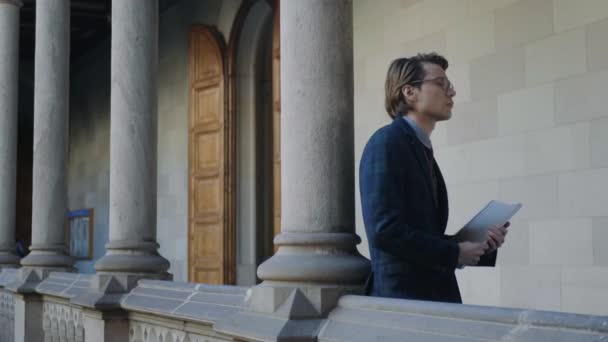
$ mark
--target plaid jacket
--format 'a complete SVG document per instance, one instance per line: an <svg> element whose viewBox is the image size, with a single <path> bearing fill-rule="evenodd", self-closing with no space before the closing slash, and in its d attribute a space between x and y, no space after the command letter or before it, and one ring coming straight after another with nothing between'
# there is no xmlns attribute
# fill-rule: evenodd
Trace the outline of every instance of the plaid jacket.
<svg viewBox="0 0 608 342"><path fill-rule="evenodd" d="M458 245L445 234L448 218L448 199L445 183L437 163L433 160L437 181L436 199L431 183L428 161L422 144L417 138L413 130L401 117L397 117L392 123L379 129L369 140L362 155L359 174L362 210L372 263L372 274L368 280L367 293L373 296L452 302L462 302L454 271L457 266L459 251ZM496 252L482 257L479 266L493 266L496 258Z"/></svg>

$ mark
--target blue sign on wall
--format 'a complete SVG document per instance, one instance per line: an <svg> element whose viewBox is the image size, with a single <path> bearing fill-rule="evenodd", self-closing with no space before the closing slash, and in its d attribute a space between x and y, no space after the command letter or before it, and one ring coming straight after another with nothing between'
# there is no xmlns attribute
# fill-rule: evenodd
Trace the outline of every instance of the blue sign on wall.
<svg viewBox="0 0 608 342"><path fill-rule="evenodd" d="M78 259L92 259L93 253L93 228L94 220L93 209L81 209L69 212L67 215L68 221L69 254Z"/></svg>

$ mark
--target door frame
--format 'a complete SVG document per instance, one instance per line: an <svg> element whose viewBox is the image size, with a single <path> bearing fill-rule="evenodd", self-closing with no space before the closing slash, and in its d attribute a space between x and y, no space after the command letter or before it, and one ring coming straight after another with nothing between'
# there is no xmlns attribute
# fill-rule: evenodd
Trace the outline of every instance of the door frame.
<svg viewBox="0 0 608 342"><path fill-rule="evenodd" d="M239 58L239 44L246 21L253 7L259 1L264 1L272 8L273 14L273 30L278 28L278 22L275 26L275 22L279 17L278 8L279 0L243 0L238 10L232 25L228 42L226 57L227 87L228 100L227 107L227 122L230 123L227 134L229 142L228 154L230 174L236 176L231 179L231 190L233 195L229 207L230 226L233 227L233 231L236 235L237 228L236 221L237 216L236 203L237 180L236 177L238 164L236 147L237 141L238 103L238 67L237 63ZM274 217L275 177L274 167L271 167L272 176L271 174L272 183L270 204L273 206L270 220L275 221ZM237 246L235 240L234 249L235 263L236 265L236 252ZM273 131L272 144L274 144L275 135ZM272 239L276 233L268 238ZM274 233L278 230L273 227ZM274 122L274 117L270 119ZM262 238L266 239L266 235Z"/></svg>

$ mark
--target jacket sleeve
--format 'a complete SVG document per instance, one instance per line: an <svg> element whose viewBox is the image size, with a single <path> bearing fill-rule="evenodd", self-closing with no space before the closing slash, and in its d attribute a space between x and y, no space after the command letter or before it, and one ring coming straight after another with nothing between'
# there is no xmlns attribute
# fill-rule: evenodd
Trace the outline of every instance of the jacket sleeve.
<svg viewBox="0 0 608 342"><path fill-rule="evenodd" d="M372 246L395 256L408 262L431 266L441 266L453 269L457 267L459 252L459 248L456 242L446 240L441 236L436 236L411 226L405 216L402 201L403 191L409 191L404 181L404 175L398 171L403 169L403 151L396 146L387 142L384 136L376 139L372 138L366 147L361 160L360 169L360 185L362 209L369 241Z"/></svg>
<svg viewBox="0 0 608 342"><path fill-rule="evenodd" d="M477 266L494 267L496 263L497 255L497 251L495 251L491 253L487 253L480 257L480 259L477 265Z"/></svg>

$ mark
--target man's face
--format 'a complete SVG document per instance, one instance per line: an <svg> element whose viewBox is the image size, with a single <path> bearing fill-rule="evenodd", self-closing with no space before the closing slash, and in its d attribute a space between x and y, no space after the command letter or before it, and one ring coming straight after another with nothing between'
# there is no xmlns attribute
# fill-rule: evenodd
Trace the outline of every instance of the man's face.
<svg viewBox="0 0 608 342"><path fill-rule="evenodd" d="M453 98L456 93L447 77L445 72L439 65L428 63L424 63L423 67L426 73L424 79L418 82L419 87L404 87L404 95L414 110L421 115L427 116L437 121L443 121L451 118L453 105Z"/></svg>

